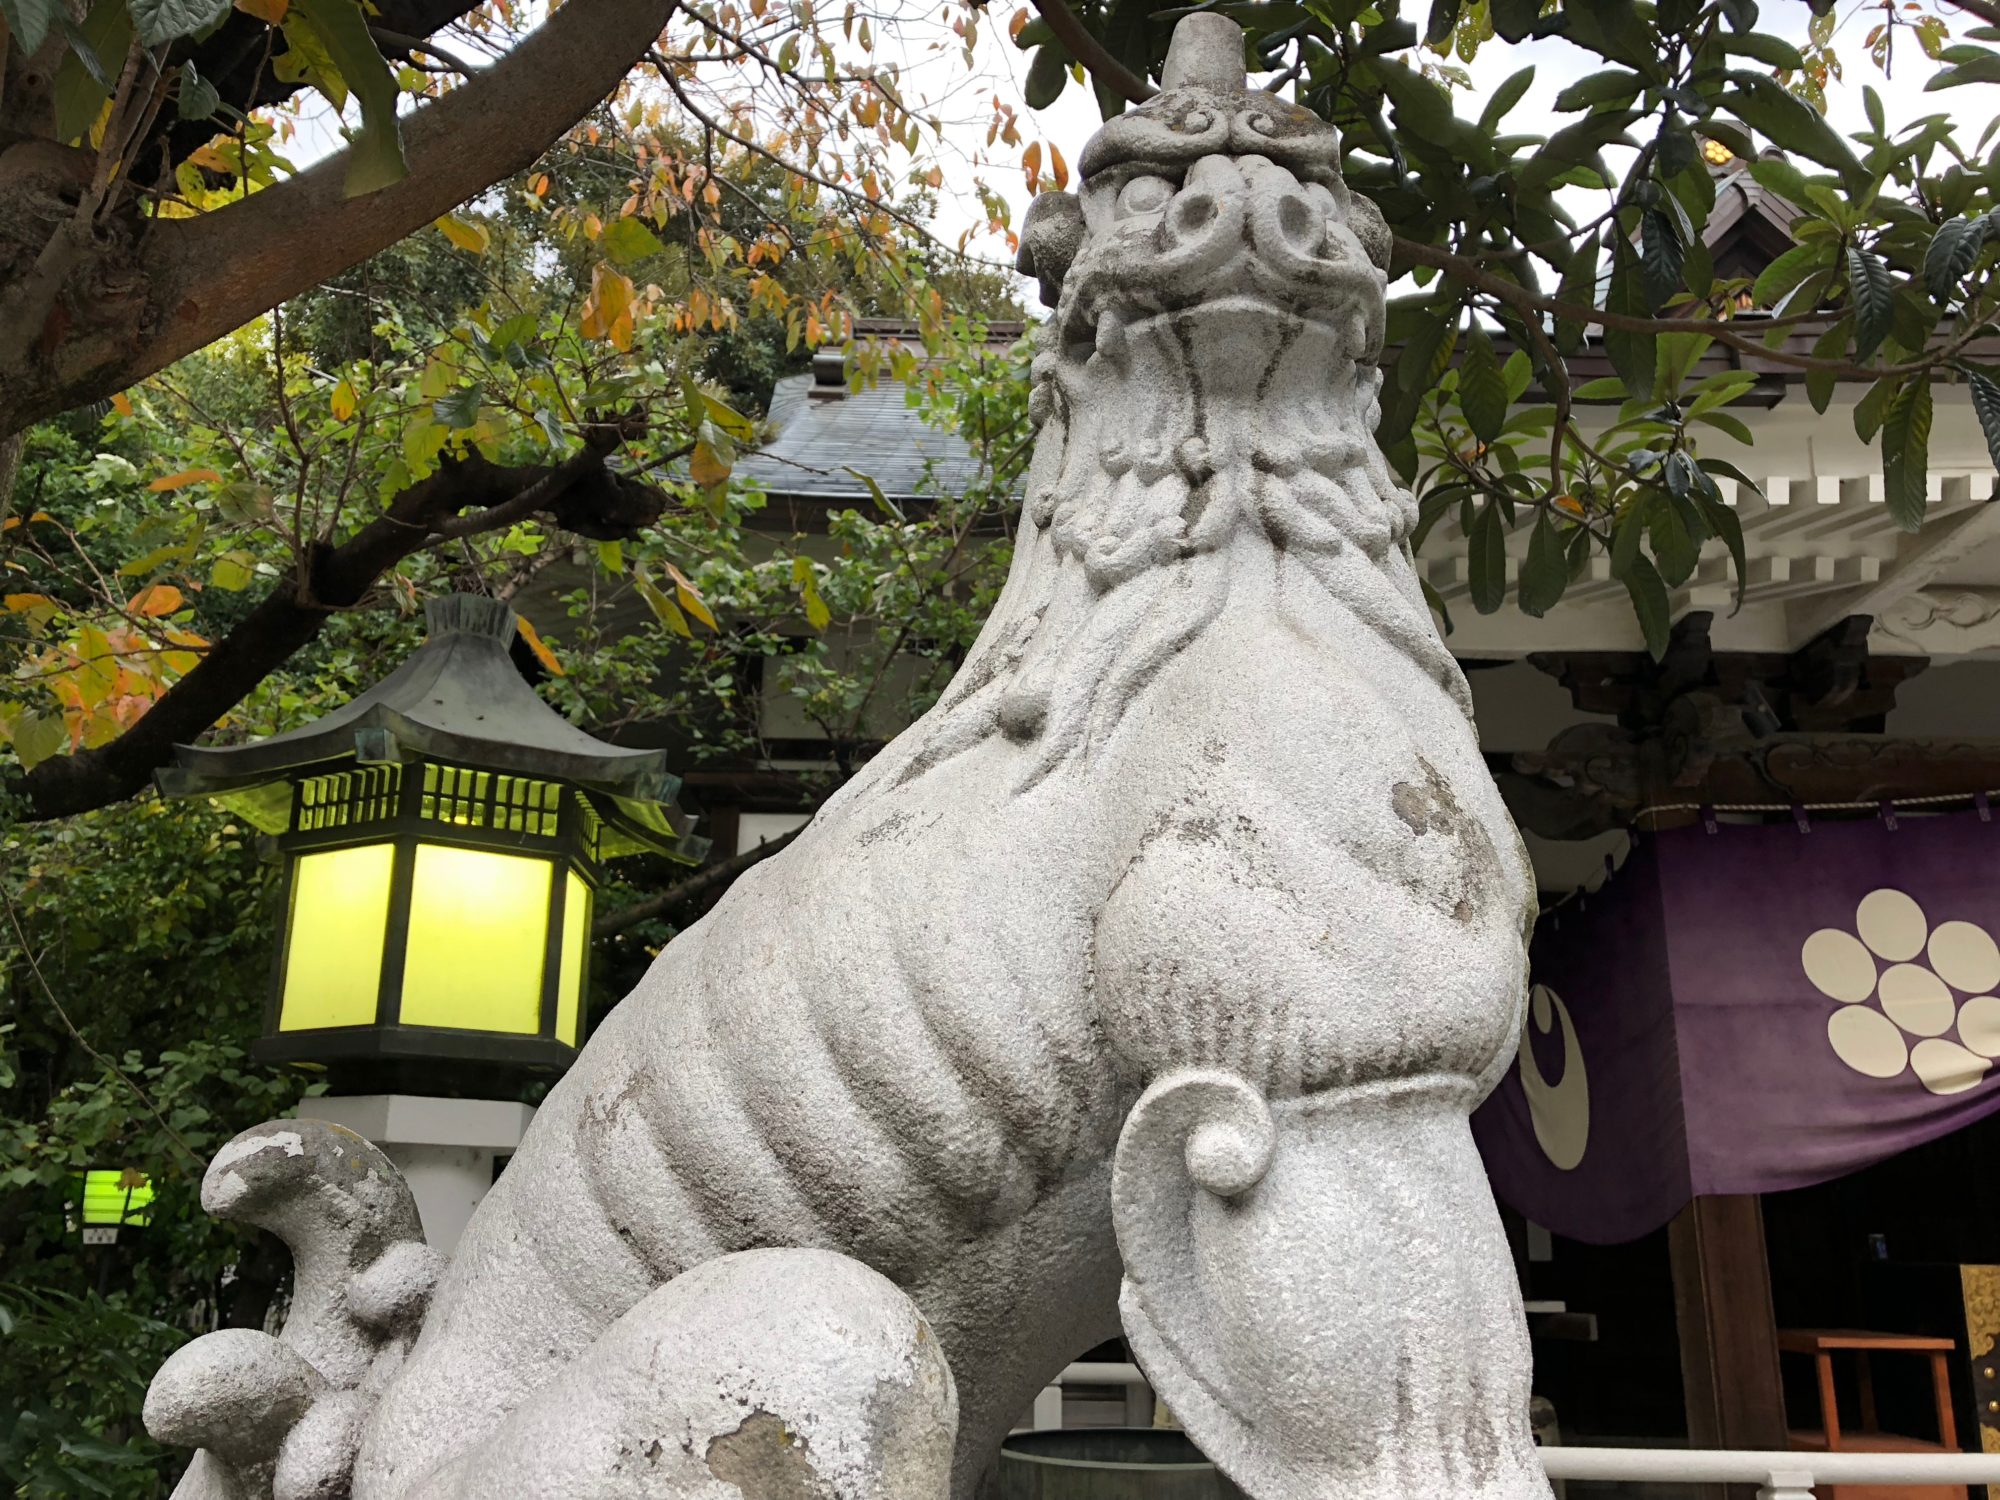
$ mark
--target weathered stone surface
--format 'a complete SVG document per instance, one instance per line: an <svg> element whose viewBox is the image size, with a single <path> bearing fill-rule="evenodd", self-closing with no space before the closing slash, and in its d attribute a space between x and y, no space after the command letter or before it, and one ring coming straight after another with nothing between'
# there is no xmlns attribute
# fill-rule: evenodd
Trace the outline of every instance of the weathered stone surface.
<svg viewBox="0 0 2000 1500"><path fill-rule="evenodd" d="M1519 1032L1532 886L1522 849L1479 756L1464 683L1425 609L1407 545L1416 510L1373 443L1389 239L1379 215L1341 182L1334 132L1308 113L1243 85L1240 33L1204 13L1182 22L1160 97L1111 121L1084 152L1081 193L1041 199L1024 232L1024 260L1056 307L1032 367L1037 444L1011 577L990 622L943 701L834 796L795 845L742 878L708 918L675 940L550 1096L438 1285L421 1337L368 1420L355 1471L355 1500L443 1500L488 1495L814 1495L835 1456L798 1408L741 1400L726 1432L709 1400L705 1278L755 1246L816 1246L867 1263L911 1295L948 1356L960 1408L952 1491L974 1495L1004 1432L1063 1363L1124 1324L1149 1374L1198 1442L1258 1500L1528 1500L1548 1494L1527 1435L1528 1357L1517 1294L1464 1116L1512 1058ZM854 1392L869 1366L814 1338L811 1310L907 1330L906 1315L815 1271L789 1311L728 1357L771 1390ZM688 1413L701 1442L637 1456L626 1446L660 1404ZM881 1459L882 1494L934 1495L925 1462ZM770 1355L790 1338L829 1357Z"/></svg>
<svg viewBox="0 0 2000 1500"><path fill-rule="evenodd" d="M619 1500L640 1496L695 1500L937 1500L947 1489L957 1423L955 1395L943 1352L912 1301L879 1274L847 1257L814 1250L759 1250L721 1257L693 1269L642 1299L583 1355L523 1404L493 1438L417 1487L416 1496L559 1496L566 1500Z"/></svg>
<svg viewBox="0 0 2000 1500"><path fill-rule="evenodd" d="M362 1423L420 1327L442 1260L424 1245L415 1205L394 1166L369 1142L340 1126L313 1120L286 1120L262 1125L238 1136L218 1152L203 1180L202 1203L211 1214L269 1230L283 1240L294 1256L294 1289L283 1333L277 1338L252 1330L222 1330L185 1345L161 1368L149 1392L143 1417L158 1440L206 1449L175 1492L179 1500L335 1500L348 1494Z"/></svg>

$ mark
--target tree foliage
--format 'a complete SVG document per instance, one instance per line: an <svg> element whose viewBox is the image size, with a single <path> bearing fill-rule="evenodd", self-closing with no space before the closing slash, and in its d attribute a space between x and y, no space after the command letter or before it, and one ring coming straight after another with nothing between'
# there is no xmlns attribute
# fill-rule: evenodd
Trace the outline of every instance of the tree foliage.
<svg viewBox="0 0 2000 1500"><path fill-rule="evenodd" d="M1730 462L1701 452L1705 433L1749 441L1749 429L1730 409L1756 382L1749 371L1704 372L1699 361L1710 348L1795 373L1823 413L1841 381L1868 383L1853 418L1862 439L1880 444L1891 515L1908 531L1923 521L1933 387L1969 383L1990 441L2000 440L1990 362L2000 295L2000 121L1981 124L1954 107L1893 128L1874 89L1862 86L1870 126L1849 139L1821 115L1826 83L1839 72L1831 0L1760 6L1753 0L1432 0L1281 0L1219 7L1246 27L1248 62L1281 91L1342 129L1346 179L1380 205L1395 235L1393 273L1417 288L1392 300L1380 438L1405 477L1423 482L1425 527L1456 513L1469 539L1473 606L1497 610L1509 595L1503 533L1532 516L1531 546L1512 592L1531 615L1549 610L1594 556L1609 556L1656 654L1666 646L1669 590L1688 580L1704 547L1720 548L1744 572L1741 533L1720 481L1755 488ZM1147 96L1164 56L1170 16L1136 0L1036 0L1013 33L1056 92L1070 63L1088 70L1106 111ZM1883 6L1865 44L1880 67L1915 54L1934 93L2000 79L2000 7L1965 5L1978 24L1953 41L1942 18L1917 5ZM1754 279L1718 270L1702 237L1716 202L1717 162L1734 162L1796 213L1796 246ZM1461 111L1464 64L1493 40L1558 40L1589 55L1594 69L1556 95L1560 126L1548 132L1509 126L1535 75L1527 66L1498 86L1475 114ZM1608 354L1616 380L1576 381L1569 365L1585 347ZM1783 12L1810 17L1803 49L1763 22Z"/></svg>

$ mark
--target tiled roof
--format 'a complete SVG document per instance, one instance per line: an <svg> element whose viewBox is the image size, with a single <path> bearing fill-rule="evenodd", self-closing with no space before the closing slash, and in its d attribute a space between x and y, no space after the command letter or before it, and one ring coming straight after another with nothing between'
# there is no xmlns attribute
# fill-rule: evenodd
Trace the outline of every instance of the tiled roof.
<svg viewBox="0 0 2000 1500"><path fill-rule="evenodd" d="M755 481L771 496L868 503L870 493L848 468L871 475L891 499L955 492L976 479L980 467L971 449L958 435L926 423L921 412L907 403L905 385L888 377L851 393L844 385L816 387L812 373L780 379L772 395L769 420L776 433L761 449L740 455L733 471L739 480Z"/></svg>

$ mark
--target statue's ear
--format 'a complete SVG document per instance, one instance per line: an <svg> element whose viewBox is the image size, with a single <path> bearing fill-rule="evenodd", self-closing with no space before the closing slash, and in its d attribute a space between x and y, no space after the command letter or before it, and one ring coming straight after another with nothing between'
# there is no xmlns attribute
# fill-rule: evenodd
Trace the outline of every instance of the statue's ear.
<svg viewBox="0 0 2000 1500"><path fill-rule="evenodd" d="M1018 270L1039 280L1039 297L1043 305L1053 308L1057 304L1063 279L1082 243L1086 228L1080 201L1069 192L1044 192L1033 198L1023 222L1016 264Z"/></svg>
<svg viewBox="0 0 2000 1500"><path fill-rule="evenodd" d="M1363 194L1349 190L1349 226L1373 264L1385 272L1389 270L1393 249L1393 236L1379 207Z"/></svg>

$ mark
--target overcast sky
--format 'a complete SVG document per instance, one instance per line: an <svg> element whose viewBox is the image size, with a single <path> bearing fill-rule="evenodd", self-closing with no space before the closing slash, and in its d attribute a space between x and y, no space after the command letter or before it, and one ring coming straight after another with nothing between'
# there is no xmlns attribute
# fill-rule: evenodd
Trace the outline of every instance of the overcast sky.
<svg viewBox="0 0 2000 1500"><path fill-rule="evenodd" d="M947 28L958 8L948 1L939 8L913 6L900 29L880 28L877 55L903 67L905 96L936 102L946 128L938 148L946 173L935 228L948 242L985 222L972 182L975 174L1008 197L1016 225L1030 197L1019 164L1021 147L986 147L985 133L994 94L1020 111L1025 139L1040 137L1059 147L1072 165L1100 121L1091 89L1071 83L1052 107L1039 113L1028 110L1020 92L1029 59L1007 39L1004 0L988 5L971 73ZM1867 56L1864 38L1881 13L1876 0L1844 0L1836 43L1847 76L1828 90L1828 119L1845 133L1865 127L1861 85L1870 84L1881 94L1891 130L1932 113L1964 109L1975 100L1990 111L1984 85L1929 95L1921 91L1932 69L1905 32L1899 39L1895 76L1886 79ZM1532 87L1507 118L1508 132L1549 134L1574 117L1555 114L1551 102L1566 84L1606 66L1600 57L1556 40L1511 46L1496 39L1483 46L1470 69L1474 87L1457 102L1460 115L1477 116L1485 97L1523 66L1537 68ZM289 155L302 167L338 142L330 109L309 109ZM1803 0L1766 0L1759 28L1802 43L1811 13ZM971 247L990 258L1006 259L1005 247L988 236ZM1954 18L1956 31L1976 24L1968 18ZM887 9L895 0L878 0L878 9Z"/></svg>

